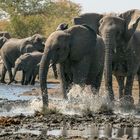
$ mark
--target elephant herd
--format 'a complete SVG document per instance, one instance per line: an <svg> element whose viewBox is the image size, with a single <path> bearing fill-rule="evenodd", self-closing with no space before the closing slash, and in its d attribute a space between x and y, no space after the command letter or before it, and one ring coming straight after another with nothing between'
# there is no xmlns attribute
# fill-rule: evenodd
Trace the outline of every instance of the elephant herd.
<svg viewBox="0 0 140 140"><path fill-rule="evenodd" d="M109 96L111 100L114 100L114 94L112 86L112 74L115 76L119 86L119 98L127 96L133 102L132 94L132 90L134 77L136 74L138 77L139 87L140 90L140 23L140 10L136 9L133 9L120 14L105 14L91 13L83 14L73 19L73 26L69 27L66 23L60 24L55 31L51 33L44 45L44 38L40 34L36 34L30 37L22 39L16 39L8 37L3 33L0 38L1 57L3 61L3 64L1 78L1 82L5 84L5 77L6 71L8 71L9 77L9 84L14 81L16 73L19 69L23 71L21 83L26 85L27 84L34 84L36 75L37 75L39 71L39 77L42 94L43 105L48 106L48 96L46 80L50 66L52 65L55 77L59 76L60 82L61 87L64 98L67 98L67 93L70 88L72 84L78 84L81 86L90 85L91 89L98 92L100 88L101 83L103 74L104 72L105 85L105 89ZM12 75L12 68L14 68L14 72ZM57 65L57 71L56 68L56 63ZM139 89L139 94L140 96L140 91Z"/></svg>

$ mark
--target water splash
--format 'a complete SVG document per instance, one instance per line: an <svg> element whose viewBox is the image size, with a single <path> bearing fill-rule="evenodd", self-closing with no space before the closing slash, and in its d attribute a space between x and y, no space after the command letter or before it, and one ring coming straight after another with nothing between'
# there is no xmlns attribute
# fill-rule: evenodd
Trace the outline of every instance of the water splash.
<svg viewBox="0 0 140 140"><path fill-rule="evenodd" d="M105 109L107 110L111 110L112 106L112 103L109 98L105 93L105 91L103 95L100 94L104 91L100 91L100 93L97 93L89 86L80 87L79 85L73 85L71 89L69 91L67 95L68 95L68 100L59 100L57 107L62 113L67 114L80 114L87 113L87 111L94 113L99 111L102 110L104 111ZM52 102L49 103L52 104Z"/></svg>

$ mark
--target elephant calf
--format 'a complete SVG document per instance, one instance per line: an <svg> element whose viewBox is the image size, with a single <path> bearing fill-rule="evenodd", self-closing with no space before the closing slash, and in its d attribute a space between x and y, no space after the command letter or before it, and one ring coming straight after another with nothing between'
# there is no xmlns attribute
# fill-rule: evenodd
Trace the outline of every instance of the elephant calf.
<svg viewBox="0 0 140 140"><path fill-rule="evenodd" d="M17 71L18 71L22 70L23 74L22 80L21 83L22 85L26 85L29 84L34 85L35 83L35 79L38 73L39 69L39 64L41 60L43 53L36 51L37 52L27 53L26 53L22 55L16 60L15 64L13 77L12 81L14 81ZM55 65L53 65L54 70L53 68L55 75L54 73L55 77L57 74Z"/></svg>

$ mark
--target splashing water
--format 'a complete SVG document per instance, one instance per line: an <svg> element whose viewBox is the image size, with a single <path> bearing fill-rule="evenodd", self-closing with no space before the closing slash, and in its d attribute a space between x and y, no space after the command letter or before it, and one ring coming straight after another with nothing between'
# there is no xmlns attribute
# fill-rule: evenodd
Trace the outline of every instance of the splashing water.
<svg viewBox="0 0 140 140"><path fill-rule="evenodd" d="M99 95L103 92L101 89L100 93L95 93L92 89L91 91L91 87L89 86L80 87L79 85L73 85L71 89L69 91L67 95L68 95L68 100L64 100L60 99L59 100L56 104L56 99L55 102L52 100L50 102L50 106L54 105L55 103L56 108L60 110L60 112L64 113L65 114L80 114L87 113L87 111L93 113L97 112L101 110L106 111L103 109L110 110L112 109L112 103L109 98L105 93L103 95Z"/></svg>

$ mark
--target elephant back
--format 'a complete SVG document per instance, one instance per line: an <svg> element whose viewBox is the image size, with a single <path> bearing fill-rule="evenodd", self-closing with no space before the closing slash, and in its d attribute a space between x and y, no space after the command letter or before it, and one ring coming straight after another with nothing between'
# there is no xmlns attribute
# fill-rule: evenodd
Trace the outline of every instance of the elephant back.
<svg viewBox="0 0 140 140"><path fill-rule="evenodd" d="M71 59L74 58L76 60L82 59L82 57L86 55L91 53L91 50L95 48L96 44L96 42L97 36L95 31L91 28L86 25L87 26L79 25L75 25L66 30L70 35L71 36L70 41L71 55ZM85 51L80 51L83 50Z"/></svg>
<svg viewBox="0 0 140 140"><path fill-rule="evenodd" d="M99 23L100 19L104 16L102 14L92 13L85 13L87 14L83 14L78 17L75 17L73 20L73 24L76 25L80 25L85 24L89 26L94 29L96 33L98 33Z"/></svg>

